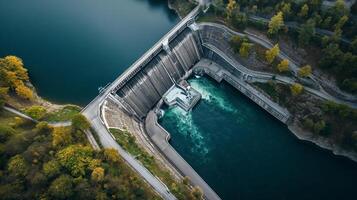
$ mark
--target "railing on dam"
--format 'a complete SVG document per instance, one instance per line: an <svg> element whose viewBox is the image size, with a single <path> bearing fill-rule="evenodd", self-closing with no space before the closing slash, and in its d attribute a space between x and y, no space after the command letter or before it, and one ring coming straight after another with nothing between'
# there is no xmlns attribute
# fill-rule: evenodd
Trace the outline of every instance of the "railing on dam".
<svg viewBox="0 0 357 200"><path fill-rule="evenodd" d="M180 33L192 24L195 20L200 11L200 7L198 6L183 19L172 29L166 34L153 46L141 57L126 70L116 81L114 89L112 91L114 92L118 90L129 80L133 77L142 69L157 55L163 50L163 42L166 41L170 42L171 41L177 37Z"/></svg>
<svg viewBox="0 0 357 200"><path fill-rule="evenodd" d="M261 107L283 123L287 123L290 118L290 114L287 110L282 108L278 105L259 92L254 88L242 80L241 80L228 72L223 72L219 74L216 73L211 70L207 67L196 67L196 70L203 70L203 72L217 81L220 82L223 80L227 81L227 82L238 90Z"/></svg>

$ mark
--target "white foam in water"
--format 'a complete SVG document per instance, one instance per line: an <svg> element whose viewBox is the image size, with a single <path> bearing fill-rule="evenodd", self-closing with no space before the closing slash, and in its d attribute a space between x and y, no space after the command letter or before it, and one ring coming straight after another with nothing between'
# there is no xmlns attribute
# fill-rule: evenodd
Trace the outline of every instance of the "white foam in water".
<svg viewBox="0 0 357 200"><path fill-rule="evenodd" d="M176 125L179 133L186 137L190 137L190 141L194 144L190 150L191 152L199 155L204 160L209 151L208 144L206 144L207 138L205 138L203 132L199 128L194 122L192 115L192 111L187 112L180 108L175 106L169 109L170 110L164 114L174 116L173 118L177 120ZM219 108L225 111L234 113L238 112L230 102L226 100L224 94L223 94L215 88L215 86L210 83L205 79L190 79L189 82L191 86L201 94L203 100L208 102L214 106Z"/></svg>
<svg viewBox="0 0 357 200"><path fill-rule="evenodd" d="M220 94L220 92L216 90L216 88L210 83L208 83L208 81L204 79L192 79L189 81L191 86L195 89L202 95L202 99L207 101L211 103L211 102L217 104L218 106L219 107L226 111L231 112L236 112L233 105L228 101L224 98L223 99L223 94Z"/></svg>
<svg viewBox="0 0 357 200"><path fill-rule="evenodd" d="M177 123L177 128L179 129L179 133L182 134L186 137L190 137L192 142L194 143L194 145L191 149L192 154L193 153L198 153L203 156L205 156L209 151L206 144L205 143L205 139L202 135L199 129L195 124L192 118L192 114L191 112L187 112L177 107L175 107L171 109L172 114L175 115L178 120Z"/></svg>

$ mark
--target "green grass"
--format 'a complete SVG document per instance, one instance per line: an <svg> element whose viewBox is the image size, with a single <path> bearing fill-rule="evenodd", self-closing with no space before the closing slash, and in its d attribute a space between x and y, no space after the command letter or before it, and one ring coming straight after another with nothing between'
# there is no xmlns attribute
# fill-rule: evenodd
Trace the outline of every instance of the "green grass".
<svg viewBox="0 0 357 200"><path fill-rule="evenodd" d="M79 113L81 110L81 108L77 106L73 105L68 105L59 110L54 112L48 113L44 119L44 121L52 122L67 121L71 120L74 115Z"/></svg>
<svg viewBox="0 0 357 200"><path fill-rule="evenodd" d="M124 131L117 129L109 129L116 139L117 143L123 147L127 151L143 164L149 171L160 178L169 188L172 193L179 199L187 199L189 192L189 188L185 186L182 182L180 183L176 182L169 172L168 170L164 169L155 161L154 157L148 154L145 150L138 146L135 140L135 137L131 135L128 131Z"/></svg>

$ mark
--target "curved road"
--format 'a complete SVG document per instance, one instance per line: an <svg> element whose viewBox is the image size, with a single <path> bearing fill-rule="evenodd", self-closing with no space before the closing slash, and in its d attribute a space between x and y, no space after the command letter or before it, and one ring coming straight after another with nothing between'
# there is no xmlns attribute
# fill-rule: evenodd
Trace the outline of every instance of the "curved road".
<svg viewBox="0 0 357 200"><path fill-rule="evenodd" d="M264 79L271 77L275 75L278 80L284 83L288 83L290 84L295 82L292 78L286 77L270 73L251 70L243 66L239 63L225 55L221 50L210 44L202 44L218 54L229 63L233 66L239 67L237 68L244 73L251 75L257 78ZM354 108L357 108L357 104L354 102L350 102L357 99L354 97L349 97L341 98L330 94L324 90L320 84L321 80L316 81L317 78L312 75L311 78L320 86L319 90L312 89L306 87L307 91L320 97L327 100L335 101L335 102L348 105ZM271 42L263 39L255 35L248 32L242 33L232 30L225 26L221 24L214 23L208 22L200 23L199 22L199 26L212 26L218 28L223 29L233 34L241 36L246 36L252 41L263 46L268 49L274 46ZM299 69L298 65L294 61L294 60L287 56L284 52L280 51L279 56L281 59L285 59L289 60L289 66L293 72L297 72Z"/></svg>

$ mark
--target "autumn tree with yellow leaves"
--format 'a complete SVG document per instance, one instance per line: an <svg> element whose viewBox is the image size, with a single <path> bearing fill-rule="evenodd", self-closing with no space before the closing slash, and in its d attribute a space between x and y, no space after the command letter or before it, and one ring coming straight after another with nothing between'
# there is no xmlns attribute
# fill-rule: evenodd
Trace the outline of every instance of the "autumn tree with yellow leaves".
<svg viewBox="0 0 357 200"><path fill-rule="evenodd" d="M300 13L299 11L298 16L302 17L306 17L308 15L309 9L308 5L306 4L304 4L301 8Z"/></svg>
<svg viewBox="0 0 357 200"><path fill-rule="evenodd" d="M303 86L302 85L298 83L295 83L291 85L290 89L293 96L297 96L302 93L303 89Z"/></svg>
<svg viewBox="0 0 357 200"><path fill-rule="evenodd" d="M94 168L91 175L91 179L95 182L101 182L104 178L105 172L103 168L101 167L98 167Z"/></svg>
<svg viewBox="0 0 357 200"><path fill-rule="evenodd" d="M289 70L289 61L287 59L283 59L277 66L278 71L281 72L285 72Z"/></svg>
<svg viewBox="0 0 357 200"><path fill-rule="evenodd" d="M9 89L9 91L17 92L15 93L20 97L24 99L30 100L33 99L33 92L25 83L29 81L29 78L27 70L24 66L22 60L19 58L15 56L7 56L3 58L0 58L0 87L10 88Z"/></svg>
<svg viewBox="0 0 357 200"><path fill-rule="evenodd" d="M252 44L247 42L243 42L240 47L239 53L241 54L239 55L245 58L248 57L250 50L253 45Z"/></svg>
<svg viewBox="0 0 357 200"><path fill-rule="evenodd" d="M280 51L279 46L277 43L275 46L265 52L266 61L270 64L273 63L276 57L279 53Z"/></svg>
<svg viewBox="0 0 357 200"><path fill-rule="evenodd" d="M312 70L310 65L306 65L302 67L301 67L298 72L298 75L301 77L308 77L310 74L311 76Z"/></svg>
<svg viewBox="0 0 357 200"><path fill-rule="evenodd" d="M271 18L271 19L268 25L268 34L270 35L274 35L278 33L279 31L284 25L283 12L279 11L281 12L279 12Z"/></svg>
<svg viewBox="0 0 357 200"><path fill-rule="evenodd" d="M227 5L226 8L226 14L227 20L230 20L232 18L233 12L237 7L237 4L235 0L229 0Z"/></svg>

